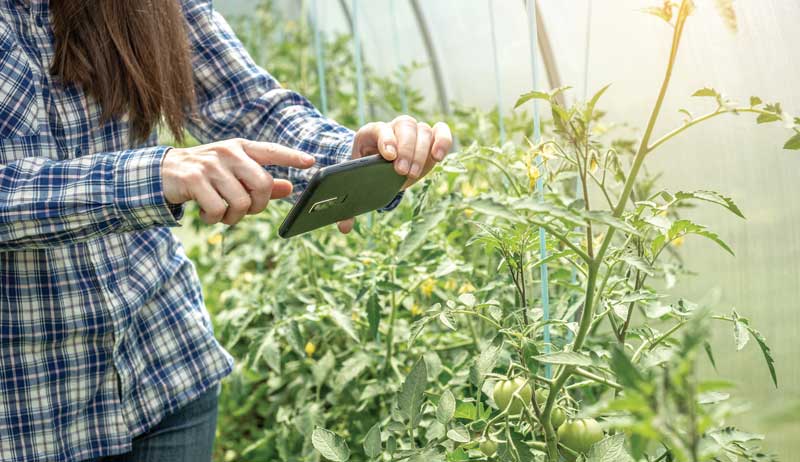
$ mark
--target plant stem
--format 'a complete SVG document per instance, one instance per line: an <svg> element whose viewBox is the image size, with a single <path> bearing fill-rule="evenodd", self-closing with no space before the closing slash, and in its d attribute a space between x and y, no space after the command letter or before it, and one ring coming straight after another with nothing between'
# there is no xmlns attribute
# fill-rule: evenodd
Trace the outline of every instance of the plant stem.
<svg viewBox="0 0 800 462"><path fill-rule="evenodd" d="M621 385L611 380L610 380L579 367L574 369L574 374L584 377L599 383L604 384L611 387L620 390L624 389Z"/></svg>
<svg viewBox="0 0 800 462"><path fill-rule="evenodd" d="M691 127L720 115L725 114L751 113L758 114L774 115L773 113L752 107L737 107L739 108L723 109L719 109L713 112L700 116L669 132L657 140L648 148L648 152L652 152L669 140Z"/></svg>
<svg viewBox="0 0 800 462"><path fill-rule="evenodd" d="M688 321L683 320L675 324L672 328L671 328L663 334L651 341L646 341L641 344L632 357L631 362L635 363L639 358L643 352L646 347L652 349L660 343L671 336L675 332L679 329Z"/></svg>
<svg viewBox="0 0 800 462"><path fill-rule="evenodd" d="M650 118L617 204L613 211L613 215L617 218L621 216L631 195L639 171L648 152L648 146L669 85L681 38L686 19L689 14L690 0L682 0L675 24L670 56L664 78L655 104L651 113ZM605 254L614 236L616 228L609 227L600 248L589 265L586 290L584 301L584 309L582 314L578 333L575 338L572 351L580 351L593 320L595 288L598 271L603 262ZM548 457L550 462L557 462L559 458L555 433L550 420L556 396L574 371L575 367L565 366L558 375L551 388L542 416L547 446Z"/></svg>
<svg viewBox="0 0 800 462"><path fill-rule="evenodd" d="M385 371L388 371L389 367L391 366L393 353L393 344L394 330L397 308L395 293L392 291L391 298L391 310L386 342L386 356ZM391 271L391 281L394 286L395 280L395 276L396 268L393 264Z"/></svg>
<svg viewBox="0 0 800 462"><path fill-rule="evenodd" d="M652 111L645 131L623 188L623 191L613 212L614 217L619 218L623 213L644 160L650 150L648 146L670 82L683 30L689 11L689 4L688 0L683 0L675 24L670 56L664 78L655 104ZM601 261L617 229L610 226L596 257L598 261Z"/></svg>

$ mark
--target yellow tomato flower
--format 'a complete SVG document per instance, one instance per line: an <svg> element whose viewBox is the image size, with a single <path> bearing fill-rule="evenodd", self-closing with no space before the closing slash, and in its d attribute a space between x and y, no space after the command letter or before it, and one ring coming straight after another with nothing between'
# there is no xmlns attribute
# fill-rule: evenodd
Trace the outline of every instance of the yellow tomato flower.
<svg viewBox="0 0 800 462"><path fill-rule="evenodd" d="M433 278L428 278L420 284L420 291L426 296L430 296L436 286L436 282Z"/></svg>
<svg viewBox="0 0 800 462"><path fill-rule="evenodd" d="M477 195L477 191L470 183L466 182L462 182L461 185L461 192L464 197L469 198L473 197Z"/></svg>
<svg viewBox="0 0 800 462"><path fill-rule="evenodd" d="M365 257L360 260L362 264L368 266L374 263L374 260L368 257Z"/></svg>
<svg viewBox="0 0 800 462"><path fill-rule="evenodd" d="M598 163L595 157L593 155L590 160L590 172L593 173L597 171L598 167Z"/></svg>
<svg viewBox="0 0 800 462"><path fill-rule="evenodd" d="M459 289L459 294L471 293L475 291L476 289L471 283L467 282L466 281Z"/></svg>
<svg viewBox="0 0 800 462"><path fill-rule="evenodd" d="M218 233L216 233L208 237L207 242L211 245L218 245L222 243L223 238L222 234Z"/></svg>
<svg viewBox="0 0 800 462"><path fill-rule="evenodd" d="M412 315L412 316L417 317L423 314L423 310L421 308L418 304L414 303L411 308L410 311Z"/></svg>
<svg viewBox="0 0 800 462"><path fill-rule="evenodd" d="M304 351L305 349L305 352L309 358L313 356L316 351L316 345L310 341L305 345Z"/></svg>
<svg viewBox="0 0 800 462"><path fill-rule="evenodd" d="M541 174L537 166L533 165L533 154L526 156L526 161L527 175L529 179L529 187L531 190L535 188L537 181L541 175Z"/></svg>
<svg viewBox="0 0 800 462"><path fill-rule="evenodd" d="M681 247L684 243L684 236L678 236L672 241L672 245L677 248L677 247Z"/></svg>
<svg viewBox="0 0 800 462"><path fill-rule="evenodd" d="M464 210L464 213L465 217L469 219L470 218L474 215L474 210L470 208L468 208Z"/></svg>
<svg viewBox="0 0 800 462"><path fill-rule="evenodd" d="M455 279L448 279L445 283L444 288L447 290L451 291L456 289L457 285L457 283Z"/></svg>
<svg viewBox="0 0 800 462"><path fill-rule="evenodd" d="M591 132L594 135L601 135L607 132L608 131L608 127L604 124L597 122L592 125Z"/></svg>

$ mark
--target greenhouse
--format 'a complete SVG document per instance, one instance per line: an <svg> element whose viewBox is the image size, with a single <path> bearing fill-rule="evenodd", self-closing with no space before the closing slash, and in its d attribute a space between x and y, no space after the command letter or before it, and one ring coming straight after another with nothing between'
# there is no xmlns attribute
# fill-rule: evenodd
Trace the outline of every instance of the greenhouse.
<svg viewBox="0 0 800 462"><path fill-rule="evenodd" d="M399 461L605 462L800 461L800 311L795 306L800 286L800 180L800 60L795 59L800 2L781 0L223 0L152 0L148 3L34 0L0 6L0 457L0 462L81 461Z"/></svg>

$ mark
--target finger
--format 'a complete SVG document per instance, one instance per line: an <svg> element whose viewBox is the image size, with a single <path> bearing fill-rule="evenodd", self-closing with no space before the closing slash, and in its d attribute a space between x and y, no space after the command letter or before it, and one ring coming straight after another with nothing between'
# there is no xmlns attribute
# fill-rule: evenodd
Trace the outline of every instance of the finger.
<svg viewBox="0 0 800 462"><path fill-rule="evenodd" d="M392 127L385 123L378 123L378 133L377 144L379 152L384 159L388 161L394 161L398 156L398 142Z"/></svg>
<svg viewBox="0 0 800 462"><path fill-rule="evenodd" d="M418 126L415 149L411 167L409 173L409 178L418 178L423 174L423 169L427 163L433 140L433 132L430 126L425 123L419 123Z"/></svg>
<svg viewBox="0 0 800 462"><path fill-rule="evenodd" d="M346 234L347 234L352 231L352 230L354 226L355 220L354 218L351 218L344 220L337 223L338 228L341 233Z"/></svg>
<svg viewBox="0 0 800 462"><path fill-rule="evenodd" d="M271 199L281 199L292 195L293 187L292 183L286 180L274 180L271 193Z"/></svg>
<svg viewBox="0 0 800 462"><path fill-rule="evenodd" d="M395 163L395 169L398 174L403 175L408 175L413 161L417 135L417 124L415 120L409 116L401 116L393 121L393 129L398 145L398 154Z"/></svg>
<svg viewBox="0 0 800 462"><path fill-rule="evenodd" d="M242 156L241 160L232 166L231 170L233 174L241 183L246 189L250 196L251 204L246 214L254 214L259 213L267 207L270 199L273 187L273 178L262 166L247 156Z"/></svg>
<svg viewBox="0 0 800 462"><path fill-rule="evenodd" d="M313 166L316 160L313 156L291 148L276 143L242 140L242 147L247 155L259 164L264 166L273 165L291 167L305 169Z"/></svg>
<svg viewBox="0 0 800 462"><path fill-rule="evenodd" d="M191 195L198 204L200 208L200 216L203 222L207 224L215 224L222 220L227 208L226 203L218 193L207 180L193 184L191 191Z"/></svg>
<svg viewBox="0 0 800 462"><path fill-rule="evenodd" d="M451 130L447 124L443 122L437 122L433 128L433 134L434 140L431 152L432 157L437 161L442 161L450 150L452 149L453 141Z"/></svg>
<svg viewBox="0 0 800 462"><path fill-rule="evenodd" d="M353 158L355 159L374 154L380 154L385 160L392 161L397 158L397 141L393 130L391 126L383 122L373 122L364 126L359 130L357 135L358 147L353 153Z"/></svg>
<svg viewBox="0 0 800 462"><path fill-rule="evenodd" d="M216 179L212 180L212 184L219 194L225 201L229 205L222 219L222 222L229 225L233 225L242 219L246 215L252 204L250 196L244 187L234 175L227 171L221 171Z"/></svg>

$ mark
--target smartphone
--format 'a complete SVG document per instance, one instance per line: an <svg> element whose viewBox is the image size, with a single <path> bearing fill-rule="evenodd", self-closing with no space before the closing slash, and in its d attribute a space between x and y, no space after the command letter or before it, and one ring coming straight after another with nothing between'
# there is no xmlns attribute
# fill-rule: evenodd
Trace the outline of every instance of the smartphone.
<svg viewBox="0 0 800 462"><path fill-rule="evenodd" d="M379 155L371 155L365 157L322 168L313 176L305 190L288 214L279 229L279 237L288 238L387 206L399 192L407 178L395 172L393 163L385 160Z"/></svg>

